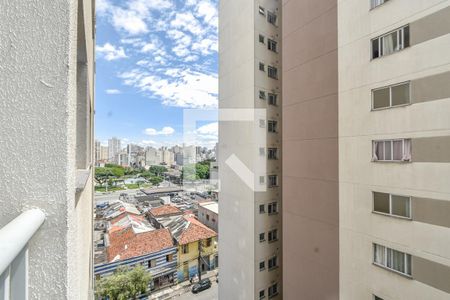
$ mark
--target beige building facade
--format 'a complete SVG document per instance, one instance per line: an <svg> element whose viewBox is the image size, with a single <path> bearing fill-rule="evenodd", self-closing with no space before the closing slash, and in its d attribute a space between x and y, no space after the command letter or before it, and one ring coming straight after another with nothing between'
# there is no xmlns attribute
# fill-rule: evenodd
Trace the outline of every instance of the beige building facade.
<svg viewBox="0 0 450 300"><path fill-rule="evenodd" d="M340 299L389 300L450 299L450 293L450 163L450 90L450 1L424 0L358 1L338 1L339 105L339 189L340 211Z"/></svg>

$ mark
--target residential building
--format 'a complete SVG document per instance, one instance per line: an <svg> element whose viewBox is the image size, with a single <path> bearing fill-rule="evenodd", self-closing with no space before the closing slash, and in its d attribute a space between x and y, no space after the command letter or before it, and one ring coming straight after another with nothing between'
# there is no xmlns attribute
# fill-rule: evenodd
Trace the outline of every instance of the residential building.
<svg viewBox="0 0 450 300"><path fill-rule="evenodd" d="M162 288L177 283L176 275L177 269L177 249L174 244L171 234L168 229L156 229L152 227L144 217L132 214L125 213L116 217L109 222L108 231L107 259L108 263L95 266L95 271L96 281L102 277L111 275L120 266L127 266L132 267L139 264L143 266L152 276L152 280L149 285L149 289L153 290Z"/></svg>
<svg viewBox="0 0 450 300"><path fill-rule="evenodd" d="M119 156L120 153L122 149L121 148L121 140L115 137L112 137L112 138L108 140L108 158L109 162L119 164L120 159Z"/></svg>
<svg viewBox="0 0 450 300"><path fill-rule="evenodd" d="M178 215L162 217L156 219L161 227L169 229L176 242L178 249L178 268L177 272L178 282L188 280L197 275L200 269L202 274L209 270L217 269L218 262L217 233L204 225L191 215Z"/></svg>
<svg viewBox="0 0 450 300"><path fill-rule="evenodd" d="M282 299L282 276L281 267L260 270L259 262L277 256L277 267L282 259L282 233L281 214L266 214L268 205L275 202L281 207L282 186L281 159L267 159L267 148L277 148L281 154L282 109L281 80L281 1L273 0L248 1L244 0L234 1L220 1L219 16L219 54L220 58L219 77L219 102L220 114L228 115L227 119L222 118L219 123L218 168L220 183L219 199L221 215L219 226L220 262L219 299L260 299L267 297L274 299ZM268 236L270 232L271 240L260 239L260 235ZM248 116L243 119L238 116Z"/></svg>
<svg viewBox="0 0 450 300"><path fill-rule="evenodd" d="M219 206L218 202L213 201L210 201L206 202L200 202L198 205L198 217L199 221L208 227L217 232L218 232L219 214Z"/></svg>
<svg viewBox="0 0 450 300"><path fill-rule="evenodd" d="M93 256L92 241L94 141L93 137L95 33L94 20L94 0L57 1L35 3L2 1L0 5L0 34L1 38L0 57L0 118L2 122L0 129L0 159L3 171L0 176L0 188L3 192L0 202L0 299L58 299L81 300L93 298Z"/></svg>
<svg viewBox="0 0 450 300"><path fill-rule="evenodd" d="M450 187L448 180L450 173L450 1L425 0L355 1L338 1L339 87L339 142L340 246L340 299L450 299Z"/></svg>
<svg viewBox="0 0 450 300"><path fill-rule="evenodd" d="M160 154L158 150L152 147L147 147L145 153L145 158L146 164L147 166L158 165L162 162Z"/></svg>
<svg viewBox="0 0 450 300"><path fill-rule="evenodd" d="M282 184L283 196L282 210L283 226L283 256L282 260L283 278L283 300L297 299L300 294L305 299L324 299L335 300L339 299L339 218L338 119L350 124L354 118L338 118L338 61L337 38L337 0L299 0L297 1L283 1L282 32L282 97L282 134L283 138L281 158L283 162ZM343 297L342 300L363 299L369 298L352 298ZM280 153L274 153L275 158ZM356 1L351 1L354 6Z"/></svg>

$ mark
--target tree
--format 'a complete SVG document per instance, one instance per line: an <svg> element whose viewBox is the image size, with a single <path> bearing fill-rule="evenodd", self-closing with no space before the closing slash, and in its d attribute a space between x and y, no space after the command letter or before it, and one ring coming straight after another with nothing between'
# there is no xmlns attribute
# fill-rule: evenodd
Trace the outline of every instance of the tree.
<svg viewBox="0 0 450 300"><path fill-rule="evenodd" d="M137 299L138 295L146 293L151 279L150 273L145 270L141 265L139 265L130 270L127 266L119 266L113 275L100 279L100 281L96 283L96 296L103 298L109 297L110 300L120 300Z"/></svg>
<svg viewBox="0 0 450 300"><path fill-rule="evenodd" d="M102 186L108 181L110 177L114 176L112 172L109 168L102 167L99 167L95 168L95 180Z"/></svg>
<svg viewBox="0 0 450 300"><path fill-rule="evenodd" d="M163 178L159 176L151 176L149 179L149 181L153 184L151 185L156 185L160 184L163 180Z"/></svg>
<svg viewBox="0 0 450 300"><path fill-rule="evenodd" d="M163 173L167 172L167 168L163 166L158 166L154 165L156 166L150 166L149 171L151 173L157 176L161 176Z"/></svg>

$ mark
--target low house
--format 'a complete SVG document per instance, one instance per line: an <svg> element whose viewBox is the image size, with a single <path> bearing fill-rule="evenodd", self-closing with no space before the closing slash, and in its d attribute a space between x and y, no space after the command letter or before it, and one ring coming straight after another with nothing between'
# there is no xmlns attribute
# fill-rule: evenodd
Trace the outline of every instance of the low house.
<svg viewBox="0 0 450 300"><path fill-rule="evenodd" d="M110 275L120 266L134 266L140 264L152 274L152 281L149 286L150 289L157 289L177 283L177 247L174 245L174 241L168 229L156 229L142 216L138 216L131 214L122 214L111 220L109 224L107 246L107 263L95 266L94 271L96 279Z"/></svg>
<svg viewBox="0 0 450 300"><path fill-rule="evenodd" d="M183 213L180 209L173 205L167 204L168 205L163 205L158 207L152 208L147 212L148 217L156 228L160 228L161 226L157 220L159 218L163 218L183 215Z"/></svg>
<svg viewBox="0 0 450 300"><path fill-rule="evenodd" d="M198 274L199 267L202 273L214 269L218 267L217 233L200 222L192 215L182 215L180 216L174 216L158 218L157 221L165 228L169 229L178 246L178 282L188 280Z"/></svg>
<svg viewBox="0 0 450 300"><path fill-rule="evenodd" d="M211 201L207 201L209 202L200 202L198 205L198 218L200 222L217 232L218 232L219 210L219 206L217 202Z"/></svg>

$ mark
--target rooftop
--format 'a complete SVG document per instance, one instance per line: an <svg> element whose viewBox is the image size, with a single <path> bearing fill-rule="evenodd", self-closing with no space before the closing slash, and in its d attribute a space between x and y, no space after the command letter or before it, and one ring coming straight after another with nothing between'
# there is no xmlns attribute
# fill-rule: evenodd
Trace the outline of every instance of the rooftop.
<svg viewBox="0 0 450 300"><path fill-rule="evenodd" d="M208 201L210 202L203 202L199 203L199 206L201 206L217 214L219 214L219 207L218 203L213 201Z"/></svg>
<svg viewBox="0 0 450 300"><path fill-rule="evenodd" d="M124 213L110 220L109 227L109 233L116 232L114 231L122 230L129 227L132 228L135 234L140 233L151 231L156 229L145 219L145 217L132 214L128 213Z"/></svg>
<svg viewBox="0 0 450 300"><path fill-rule="evenodd" d="M137 234L130 228L129 228L111 233L109 239L110 245L107 249L107 254L108 262L111 262L130 258L160 251L174 246L172 238L168 229L160 229Z"/></svg>
<svg viewBox="0 0 450 300"><path fill-rule="evenodd" d="M175 216L159 218L157 219L160 224L164 227L170 230L175 240L181 245L191 243L200 240L206 239L217 236L217 233L200 222L194 217L190 215L184 215L182 216Z"/></svg>
<svg viewBox="0 0 450 300"><path fill-rule="evenodd" d="M131 214L140 215L140 211L137 209L135 205L122 201L118 200L110 205L104 214L104 218L107 219L112 219L126 212Z"/></svg>
<svg viewBox="0 0 450 300"><path fill-rule="evenodd" d="M155 217L159 217L173 215L180 215L184 213L181 210L175 206L168 204L167 205L163 205L155 208L150 209L150 213Z"/></svg>

